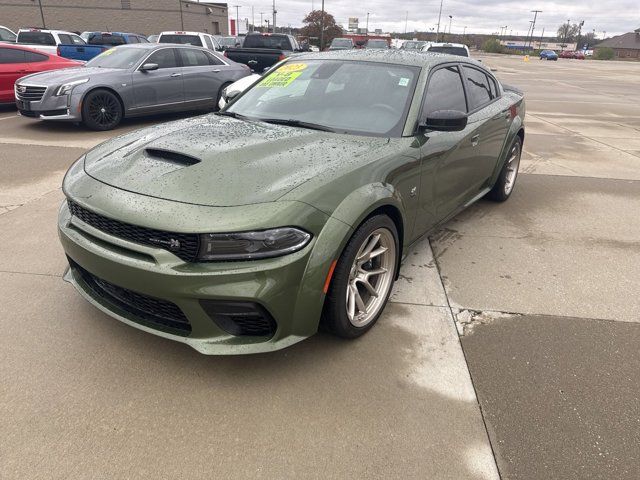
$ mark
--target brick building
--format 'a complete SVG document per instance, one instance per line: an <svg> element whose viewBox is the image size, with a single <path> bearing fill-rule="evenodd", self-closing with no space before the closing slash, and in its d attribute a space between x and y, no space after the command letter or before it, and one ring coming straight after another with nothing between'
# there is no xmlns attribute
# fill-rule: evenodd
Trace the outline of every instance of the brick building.
<svg viewBox="0 0 640 480"><path fill-rule="evenodd" d="M112 31L133 32L149 35L168 30L180 30L197 31L214 34L228 34L228 8L226 3L199 3L187 0L0 0L0 24L15 30L26 27L43 27L43 16L45 28L75 31Z"/></svg>
<svg viewBox="0 0 640 480"><path fill-rule="evenodd" d="M610 38L599 43L595 48L595 50L605 47L608 47L613 49L615 53L615 58L621 60L640 60L640 28L632 32L626 33L622 35Z"/></svg>

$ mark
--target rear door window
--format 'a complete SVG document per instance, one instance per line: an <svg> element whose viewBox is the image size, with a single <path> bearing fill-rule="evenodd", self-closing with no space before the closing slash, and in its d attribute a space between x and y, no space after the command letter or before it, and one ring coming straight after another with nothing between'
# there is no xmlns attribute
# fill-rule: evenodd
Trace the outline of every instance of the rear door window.
<svg viewBox="0 0 640 480"><path fill-rule="evenodd" d="M58 34L59 39L61 44L72 44L72 41L70 36L66 34Z"/></svg>
<svg viewBox="0 0 640 480"><path fill-rule="evenodd" d="M86 43L80 36L76 35L70 35L71 41L72 44L77 45L85 45Z"/></svg>
<svg viewBox="0 0 640 480"><path fill-rule="evenodd" d="M159 39L159 43L169 43L184 44L198 46L202 47L203 45L201 40L198 35L191 35L169 34L163 34Z"/></svg>
<svg viewBox="0 0 640 480"><path fill-rule="evenodd" d="M205 39L206 47L210 49L210 50L214 50L214 48L213 44L211 40L208 36L205 36L204 39Z"/></svg>
<svg viewBox="0 0 640 480"><path fill-rule="evenodd" d="M492 101L495 97L493 96L487 75L483 72L475 68L464 66L463 69L466 79L467 89L469 96L470 110L474 110L483 107Z"/></svg>
<svg viewBox="0 0 640 480"><path fill-rule="evenodd" d="M225 63L217 57L214 53L210 52L205 52L209 60L209 64L212 65L225 65Z"/></svg>
<svg viewBox="0 0 640 480"><path fill-rule="evenodd" d="M34 52L25 51L25 61L29 63L34 63L46 61L49 58L46 55Z"/></svg>
<svg viewBox="0 0 640 480"><path fill-rule="evenodd" d="M182 60L183 67L189 67L208 66L210 65L209 58L203 51L194 49L184 48L178 49Z"/></svg>

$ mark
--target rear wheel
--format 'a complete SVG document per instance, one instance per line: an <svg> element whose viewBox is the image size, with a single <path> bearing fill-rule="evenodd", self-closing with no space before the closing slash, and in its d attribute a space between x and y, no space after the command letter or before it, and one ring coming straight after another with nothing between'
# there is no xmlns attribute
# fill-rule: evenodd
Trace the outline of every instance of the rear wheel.
<svg viewBox="0 0 640 480"><path fill-rule="evenodd" d="M396 273L399 251L398 233L393 221L385 215L376 215L363 223L354 234L345 248L337 263L327 296L323 313L323 326L332 333L345 338L355 338L367 332L377 322L389 298Z"/></svg>
<svg viewBox="0 0 640 480"><path fill-rule="evenodd" d="M507 200L511 194L515 185L518 173L521 156L522 143L520 137L516 136L509 150L508 157L493 188L487 195L487 197L495 201L502 202Z"/></svg>
<svg viewBox="0 0 640 480"><path fill-rule="evenodd" d="M123 108L117 96L108 90L100 89L89 92L84 99L82 105L82 114L83 122L88 128L99 131L110 130L118 126L122 119L123 115Z"/></svg>

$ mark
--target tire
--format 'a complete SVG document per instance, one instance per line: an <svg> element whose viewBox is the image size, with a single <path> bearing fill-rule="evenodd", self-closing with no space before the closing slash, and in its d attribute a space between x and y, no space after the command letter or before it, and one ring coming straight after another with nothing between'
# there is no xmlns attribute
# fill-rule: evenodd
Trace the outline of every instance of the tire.
<svg viewBox="0 0 640 480"><path fill-rule="evenodd" d="M397 229L393 221L387 215L376 215L365 221L354 233L337 262L325 302L322 319L322 325L324 329L340 337L351 339L359 337L372 328L384 310L391 292L398 264L399 244ZM367 261L356 261L356 257L378 252L383 247L387 249ZM374 296L365 285L365 281L378 294ZM364 314L360 309L359 304L366 306ZM380 272L375 275L367 272ZM363 303L358 303L357 298Z"/></svg>
<svg viewBox="0 0 640 480"><path fill-rule="evenodd" d="M495 184L491 190L487 195L487 198L499 202L505 202L511 195L516 183L521 156L522 150L522 143L520 137L517 135L509 148L508 156Z"/></svg>
<svg viewBox="0 0 640 480"><path fill-rule="evenodd" d="M123 108L119 98L115 94L108 90L102 89L97 89L88 93L85 97L82 103L82 114L83 122L88 129L100 131L112 130L119 125L123 117Z"/></svg>
<svg viewBox="0 0 640 480"><path fill-rule="evenodd" d="M234 82L227 82L222 85L218 91L216 98L215 104L213 109L214 111L218 111L219 109L219 105L222 95L223 90L228 86L232 84Z"/></svg>

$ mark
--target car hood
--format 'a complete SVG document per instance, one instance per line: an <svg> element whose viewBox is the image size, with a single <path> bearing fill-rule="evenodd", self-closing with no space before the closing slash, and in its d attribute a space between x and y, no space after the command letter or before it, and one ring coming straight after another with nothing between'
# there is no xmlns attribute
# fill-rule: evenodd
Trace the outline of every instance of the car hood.
<svg viewBox="0 0 640 480"><path fill-rule="evenodd" d="M235 206L276 201L287 193L316 176L340 175L341 170L369 161L371 152L388 144L388 139L338 134L271 124L238 120L214 115L207 115L148 128L110 140L88 152L85 158L85 172L97 180L123 190L174 201L209 206Z"/></svg>
<svg viewBox="0 0 640 480"><path fill-rule="evenodd" d="M68 68L43 72L30 75L19 80L19 83L37 83L44 86L57 85L64 83L113 72L125 70L101 68L96 67L90 68L80 66L78 67Z"/></svg>

